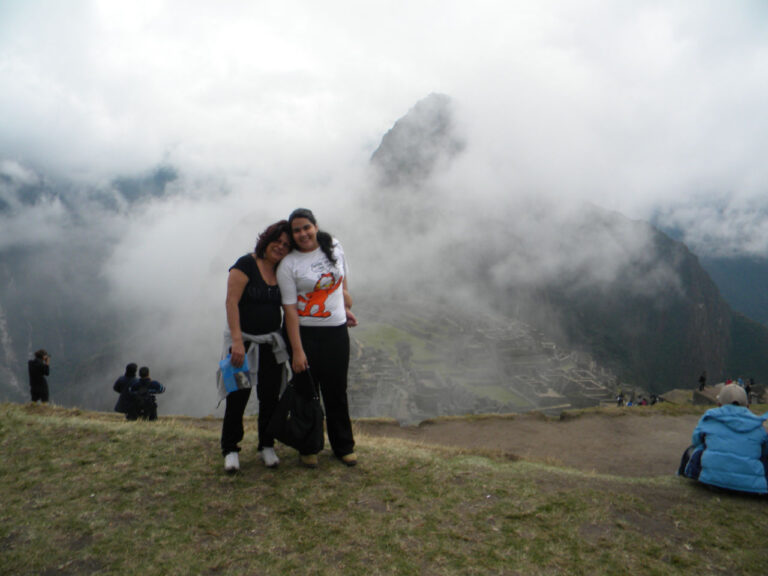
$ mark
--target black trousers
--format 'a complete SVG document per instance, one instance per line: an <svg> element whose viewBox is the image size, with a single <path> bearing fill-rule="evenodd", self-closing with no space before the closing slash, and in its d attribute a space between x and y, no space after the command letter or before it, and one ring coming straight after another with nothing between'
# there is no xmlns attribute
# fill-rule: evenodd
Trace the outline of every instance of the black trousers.
<svg viewBox="0 0 768 576"><path fill-rule="evenodd" d="M300 331L302 343L314 381L320 390L326 415L326 426L329 440L334 454L340 457L353 452L355 444L352 430L347 393L347 380L350 345L347 325L343 325L336 327L301 327Z"/></svg>
<svg viewBox="0 0 768 576"><path fill-rule="evenodd" d="M31 401L33 402L40 401L46 404L49 400L49 392L47 384L44 384L39 386L31 387Z"/></svg>
<svg viewBox="0 0 768 576"><path fill-rule="evenodd" d="M267 436L265 430L273 413L278 401L282 376L282 368L276 361L270 345L262 344L259 350L259 356L257 396L259 402L258 419L258 450L274 446L274 438ZM243 389L232 392L227 395L224 419L222 426L221 447L223 455L240 451L239 444L244 436L243 417L252 389ZM250 347L250 343L246 343L246 350Z"/></svg>
<svg viewBox="0 0 768 576"><path fill-rule="evenodd" d="M157 405L156 400L152 394L145 398L140 398L137 400L138 408L135 419L139 418L143 420L156 421L158 417L157 414Z"/></svg>

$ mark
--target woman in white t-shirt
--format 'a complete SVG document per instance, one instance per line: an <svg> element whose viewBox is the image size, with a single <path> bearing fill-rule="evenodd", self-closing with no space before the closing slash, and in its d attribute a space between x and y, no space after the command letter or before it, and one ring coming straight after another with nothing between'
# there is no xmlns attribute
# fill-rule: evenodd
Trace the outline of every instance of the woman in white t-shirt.
<svg viewBox="0 0 768 576"><path fill-rule="evenodd" d="M292 369L299 376L308 369L321 392L326 415L328 437L335 456L348 466L357 464L347 396L347 374L349 362L349 338L347 328L358 324L351 310L352 303L347 288L348 267L342 246L336 239L318 229L315 217L309 209L298 208L289 216L292 250L280 263L277 274L285 316L285 324L292 352ZM317 454L301 454L301 463L314 469L317 465Z"/></svg>

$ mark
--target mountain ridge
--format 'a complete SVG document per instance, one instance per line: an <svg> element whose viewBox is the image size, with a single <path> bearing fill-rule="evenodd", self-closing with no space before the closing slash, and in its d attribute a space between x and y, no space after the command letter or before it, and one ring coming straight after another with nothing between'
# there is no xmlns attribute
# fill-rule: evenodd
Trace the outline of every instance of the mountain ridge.
<svg viewBox="0 0 768 576"><path fill-rule="evenodd" d="M465 246L454 243L438 254L447 267L451 259L472 262L464 271L464 278L475 279L479 285L489 287L483 294L495 310L502 310L547 333L558 345L584 350L615 373L619 381L638 386L652 393L688 385L693 387L703 369L715 378L752 377L764 382L768 377L768 363L760 356L768 331L733 312L696 256L685 245L646 222L637 222L597 206L579 207L565 218L547 215L556 211L553 205L528 199L524 205L540 218L532 226L514 216L515 203L505 210L504 204L496 201L493 213L482 214L478 221L486 223L484 253L477 259ZM419 143L437 131L441 141L451 140L442 130L423 128L435 117L443 127L454 124L446 119L454 109L449 99L429 97L396 123L402 128L412 119L412 133L422 127ZM425 183L427 175L440 167L429 155L419 171L410 166L403 173L418 173L418 178L400 183L395 192L403 198L413 198L417 210L426 205L444 205L439 188ZM516 271L534 259L549 257L559 252L560 264L554 275L545 265L529 266L533 280ZM398 158L398 153L376 151L371 160L379 172L400 171L397 163L377 163L376 158ZM554 230L564 235L563 243L535 233L534 227ZM613 259L613 268L600 270L601 254ZM425 113L426 105L442 107L442 113ZM548 252L539 249L535 242L550 243ZM387 190L381 198L391 198L394 192ZM393 144L382 138L381 149ZM520 226L523 231L515 234L514 225ZM440 219L440 212L433 212L433 219ZM393 217L390 226L398 225Z"/></svg>

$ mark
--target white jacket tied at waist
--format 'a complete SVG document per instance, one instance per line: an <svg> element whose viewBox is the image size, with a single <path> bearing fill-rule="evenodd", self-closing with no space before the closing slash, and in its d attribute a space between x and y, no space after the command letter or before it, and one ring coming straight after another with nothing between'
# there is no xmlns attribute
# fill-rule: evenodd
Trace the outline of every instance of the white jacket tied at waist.
<svg viewBox="0 0 768 576"><path fill-rule="evenodd" d="M246 353L248 364L251 387L256 387L258 383L258 373L260 344L267 344L271 346L275 359L282 367L281 393L292 376L289 353L285 342L280 332L276 331L267 334L257 335L242 333L243 343L251 342L252 344ZM216 380L218 392L218 405L228 395L221 374L220 367L216 374ZM230 330L225 330L223 347L221 356L223 360L229 353L232 342Z"/></svg>

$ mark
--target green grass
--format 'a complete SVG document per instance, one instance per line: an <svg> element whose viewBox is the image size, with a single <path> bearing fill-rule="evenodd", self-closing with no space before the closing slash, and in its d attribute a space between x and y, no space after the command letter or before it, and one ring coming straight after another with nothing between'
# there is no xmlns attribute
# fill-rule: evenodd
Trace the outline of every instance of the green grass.
<svg viewBox="0 0 768 576"><path fill-rule="evenodd" d="M438 367L442 364L440 358L436 356L435 351L430 349L429 342L415 336L390 324L372 323L361 327L355 333L356 337L367 345L384 350L389 356L394 358L398 357L398 344L407 344L412 354L411 360L424 367Z"/></svg>
<svg viewBox="0 0 768 576"><path fill-rule="evenodd" d="M213 419L163 418L153 423L126 423L114 415L47 406L1 404L0 409L0 574L387 574L765 574L768 555L768 503L765 499L712 491L679 478L621 478L591 474L457 450L429 447L358 434L359 467L349 469L323 452L318 470L300 469L292 449L277 447L282 463L277 470L265 469L255 456L255 421L248 419L239 475L225 476L218 447L220 423Z"/></svg>

